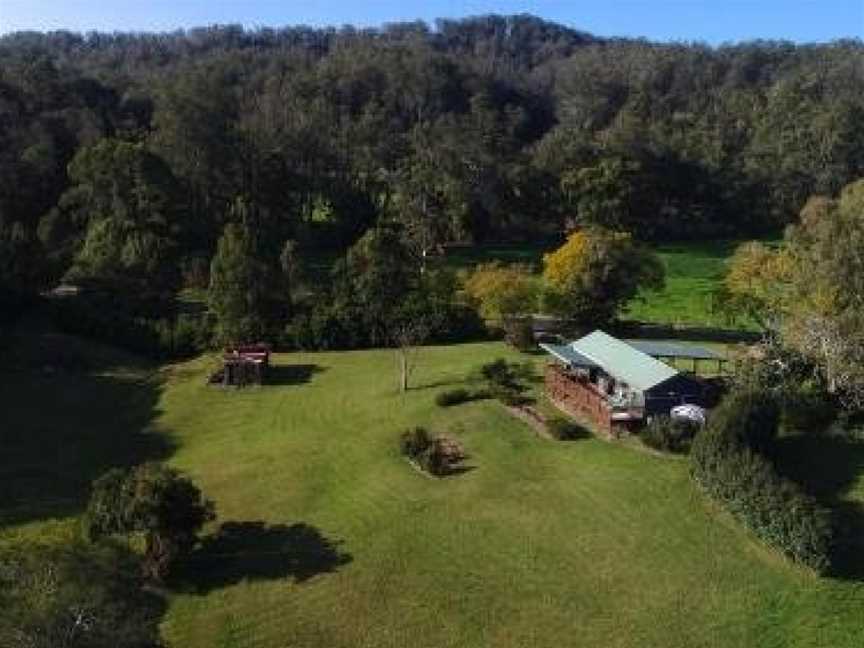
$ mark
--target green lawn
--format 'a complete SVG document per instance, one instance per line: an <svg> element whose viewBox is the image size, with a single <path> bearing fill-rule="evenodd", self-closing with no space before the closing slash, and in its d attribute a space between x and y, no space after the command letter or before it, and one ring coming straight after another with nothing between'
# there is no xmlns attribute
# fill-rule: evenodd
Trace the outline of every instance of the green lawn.
<svg viewBox="0 0 864 648"><path fill-rule="evenodd" d="M747 327L743 322L730 322L720 314L712 311L712 295L719 286L726 271L726 262L739 242L735 241L716 241L659 245L657 251L666 268L666 285L662 291L646 291L625 308L625 318L655 323L726 328Z"/></svg>
<svg viewBox="0 0 864 648"><path fill-rule="evenodd" d="M207 358L176 366L156 375L96 367L88 375L19 373L1 387L4 534L19 541L70 532L83 503L83 484L110 463L161 456L190 473L217 505L220 520L228 535L193 559L172 596L162 630L170 645L184 647L509 647L764 647L864 645L864 584L859 580L817 579L764 548L696 492L688 478L686 460L661 457L595 439L564 443L541 440L494 402L476 402L444 410L433 405L434 394L460 381L468 369L497 356L513 356L503 345L492 343L424 349L413 390L404 397L395 393L396 367L391 351L277 355L276 385L236 392L205 387ZM396 452L395 437L401 428L417 423L462 437L476 469L441 481L415 472ZM864 482L856 471L843 482L844 497L864 502Z"/></svg>

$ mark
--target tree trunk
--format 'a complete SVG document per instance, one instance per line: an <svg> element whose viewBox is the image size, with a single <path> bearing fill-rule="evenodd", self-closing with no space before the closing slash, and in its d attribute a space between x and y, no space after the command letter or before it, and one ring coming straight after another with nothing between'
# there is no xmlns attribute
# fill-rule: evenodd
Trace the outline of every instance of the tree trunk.
<svg viewBox="0 0 864 648"><path fill-rule="evenodd" d="M400 391L404 393L408 390L408 355L406 349L403 348L399 350L400 360Z"/></svg>

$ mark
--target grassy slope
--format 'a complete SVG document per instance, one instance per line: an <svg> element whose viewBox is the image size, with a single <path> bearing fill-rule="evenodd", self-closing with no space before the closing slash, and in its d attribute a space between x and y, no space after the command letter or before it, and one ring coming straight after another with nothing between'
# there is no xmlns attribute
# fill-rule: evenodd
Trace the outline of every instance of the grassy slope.
<svg viewBox="0 0 864 648"><path fill-rule="evenodd" d="M859 620L864 591L860 585L812 578L762 548L693 491L684 461L653 456L595 440L561 444L539 440L494 403L476 403L443 411L431 404L436 388L418 389L403 397L394 394L395 365L389 352L366 352L280 356L278 362L317 366L307 382L233 393L203 387L204 361L177 368L162 399L160 425L171 430L178 449L171 462L191 472L218 504L221 521L261 521L273 528L300 522L313 526L352 559L300 583L287 576L297 571L287 562L281 567L255 559L256 543L250 540L247 557L208 564L195 577L203 591L176 596L164 626L166 636L180 646L641 646L860 646L864 638ZM477 470L440 482L416 474L396 453L394 439L399 428L418 422L462 436ZM418 383L438 385L459 380L466 368L507 351L496 345L467 345L425 351Z"/></svg>
<svg viewBox="0 0 864 648"><path fill-rule="evenodd" d="M110 467L130 465L149 459L158 460L168 456L172 450L169 439L160 433L154 423L161 386L156 368L135 357L95 343L51 332L38 317L21 325L19 336L11 338L10 352L2 361L5 371L0 383L0 529L50 517L66 518L80 514L92 480Z"/></svg>
<svg viewBox="0 0 864 648"><path fill-rule="evenodd" d="M83 505L87 482L108 466L161 457L190 472L217 503L221 522L261 522L222 555L192 560L188 580L197 590L173 595L163 632L177 646L564 646L861 646L864 639L860 618L864 592L861 582L815 579L764 549L692 489L683 460L662 458L593 439L564 444L540 440L493 402L475 403L446 410L433 406L433 395L478 363L509 352L495 343L424 350L416 383L424 387L402 397L394 394L395 364L391 353L380 351L278 356L280 384L243 392L225 392L203 386L208 359L176 366L158 375L120 356L64 338L45 344L40 352L78 368L52 373L16 372L1 384L0 535L20 541L68 536ZM418 422L462 436L477 469L446 481L431 480L413 471L396 453L393 439L400 428ZM860 466L851 466L842 489L864 502ZM343 557L328 554L328 540Z"/></svg>

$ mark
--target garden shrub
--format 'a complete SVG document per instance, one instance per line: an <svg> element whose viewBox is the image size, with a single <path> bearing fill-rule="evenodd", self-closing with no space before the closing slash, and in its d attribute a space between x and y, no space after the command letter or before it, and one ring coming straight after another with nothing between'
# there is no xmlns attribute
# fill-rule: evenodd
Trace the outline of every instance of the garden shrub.
<svg viewBox="0 0 864 648"><path fill-rule="evenodd" d="M505 340L509 344L520 351L525 352L531 351L537 348L534 336L533 323L532 318L513 318L504 321Z"/></svg>
<svg viewBox="0 0 864 648"><path fill-rule="evenodd" d="M458 389L448 390L438 394L435 399L436 404L442 407L447 407L463 403L473 399L472 395L467 389Z"/></svg>
<svg viewBox="0 0 864 648"><path fill-rule="evenodd" d="M426 453L432 443L432 439L426 429L418 426L407 430L402 433L400 437L400 447L402 454L411 458L416 458Z"/></svg>
<svg viewBox="0 0 864 648"><path fill-rule="evenodd" d="M803 388L798 390L785 399L781 419L784 430L804 432L826 430L837 417L837 405L829 400L824 393L814 389Z"/></svg>
<svg viewBox="0 0 864 648"><path fill-rule="evenodd" d="M400 449L402 454L413 460L424 470L436 476L444 476L458 470L461 464L467 456L461 442L449 436L442 435L432 438L425 428L417 427L404 431L400 436Z"/></svg>
<svg viewBox="0 0 864 648"><path fill-rule="evenodd" d="M560 417L556 417L547 420L545 424L548 431L553 437L559 440L574 440L584 438L590 435L583 427L572 421Z"/></svg>
<svg viewBox="0 0 864 648"><path fill-rule="evenodd" d="M741 444L759 453L770 454L778 433L781 411L775 398L771 395L756 391L746 390L738 390L729 394L711 414L711 427L730 435Z"/></svg>
<svg viewBox="0 0 864 648"><path fill-rule="evenodd" d="M640 433L640 438L644 444L654 449L665 452L680 453L688 452L693 439L699 429L699 424L685 419L675 419L668 416L656 416L649 423Z"/></svg>
<svg viewBox="0 0 864 648"><path fill-rule="evenodd" d="M494 361L481 366L479 372L479 378L486 383L486 391L490 397L498 399L505 404L511 406L519 406L531 401L531 399L523 395L527 388L524 383L533 373L533 366L529 363L522 364L510 363L500 357Z"/></svg>
<svg viewBox="0 0 864 648"><path fill-rule="evenodd" d="M739 394L734 394L725 402L706 428L695 437L691 450L691 474L704 491L723 505L740 521L764 541L801 563L821 573L829 568L833 532L829 512L796 484L781 477L767 458L759 453L766 441L776 436L777 417L770 407ZM773 423L774 428L759 430L758 425Z"/></svg>

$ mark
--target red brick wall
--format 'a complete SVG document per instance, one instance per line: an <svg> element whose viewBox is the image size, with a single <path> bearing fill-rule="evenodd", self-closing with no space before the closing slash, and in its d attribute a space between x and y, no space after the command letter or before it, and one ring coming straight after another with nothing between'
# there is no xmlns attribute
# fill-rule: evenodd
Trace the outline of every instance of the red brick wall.
<svg viewBox="0 0 864 648"><path fill-rule="evenodd" d="M547 396L563 408L577 416L586 417L595 424L598 429L607 434L614 436L611 415L611 408L603 396L592 387L587 381L583 382L574 377L569 375L560 367L554 364L548 364L545 373L545 386Z"/></svg>

